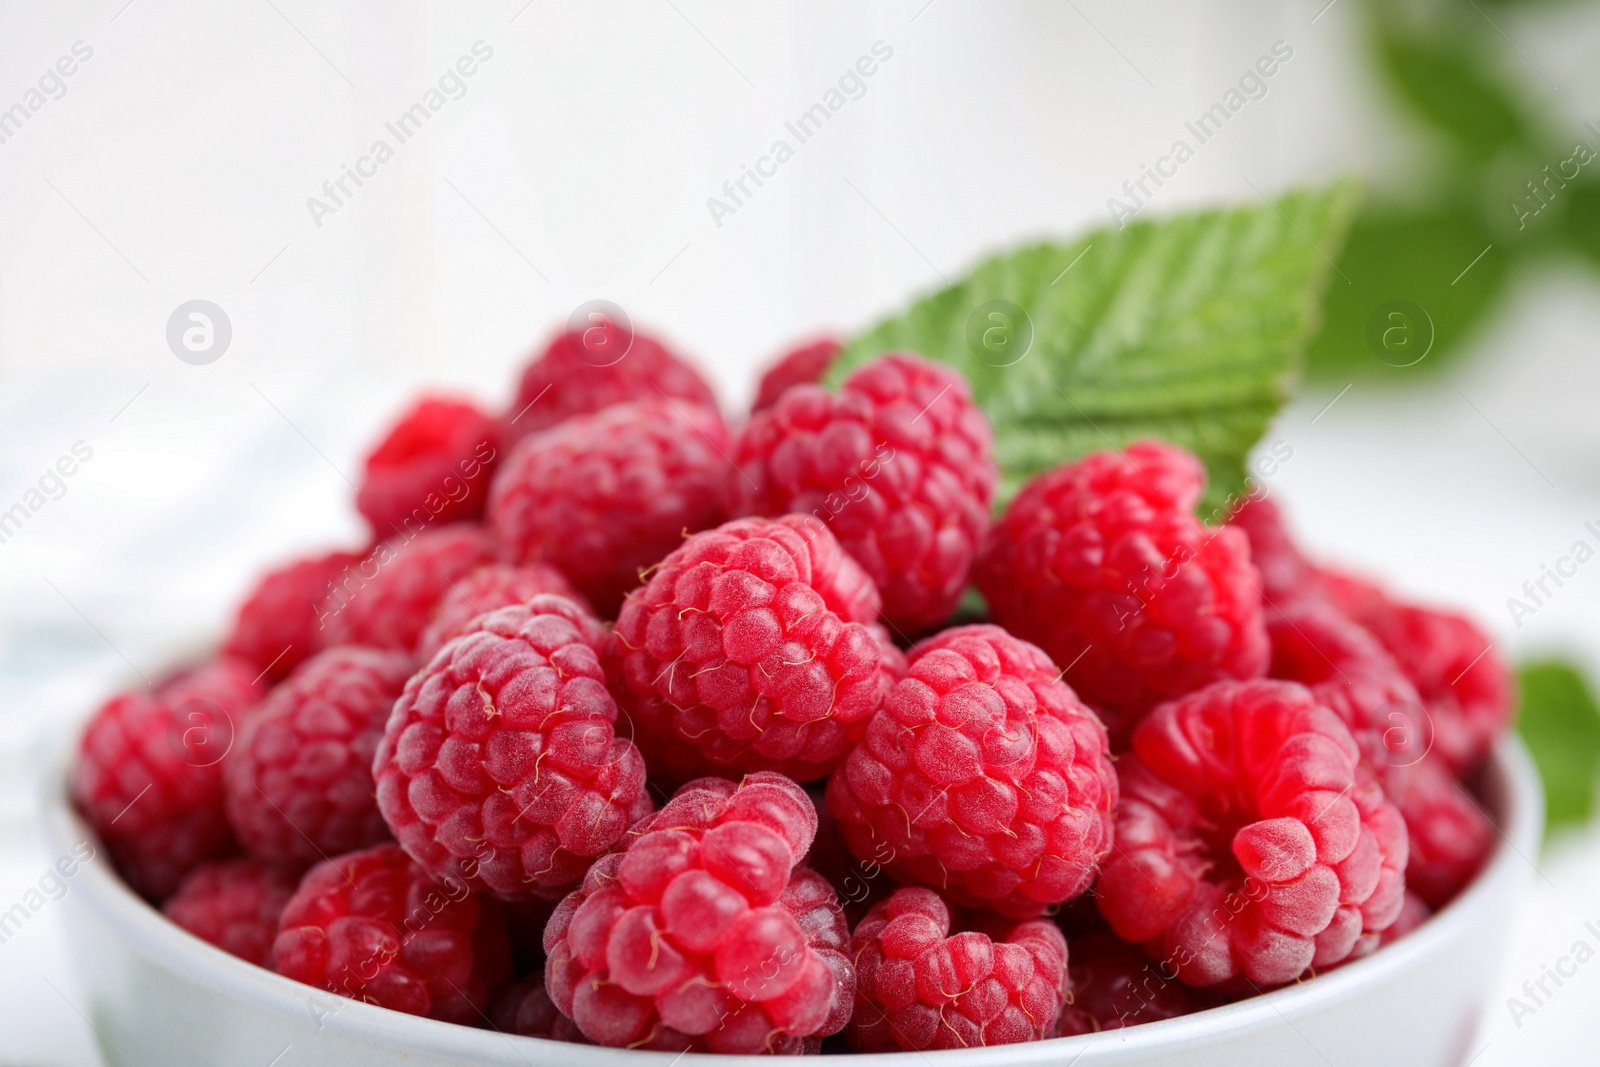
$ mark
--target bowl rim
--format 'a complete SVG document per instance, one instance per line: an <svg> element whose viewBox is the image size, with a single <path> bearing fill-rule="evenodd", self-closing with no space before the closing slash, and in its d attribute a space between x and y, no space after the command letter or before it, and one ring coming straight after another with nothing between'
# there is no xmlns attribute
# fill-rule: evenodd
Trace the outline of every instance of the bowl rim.
<svg viewBox="0 0 1600 1067"><path fill-rule="evenodd" d="M1293 1020L1355 995L1383 974L1407 971L1444 946L1494 904L1500 885L1526 880L1543 830L1543 796L1538 774L1525 747L1513 732L1499 738L1485 767L1483 780L1499 819L1491 817L1501 840L1473 883L1417 929L1368 956L1302 983L1195 1013L1117 1030L991 1048L852 1054L851 1061L864 1067L900 1067L917 1059L961 1057L963 1067L997 1067L1001 1064L1075 1063L1095 1045L1113 1041L1124 1051L1176 1052L1197 1038L1263 1025L1293 1025ZM660 1064L755 1066L762 1058L710 1053L673 1053L588 1046L512 1035L409 1015L315 989L228 954L182 929L132 891L106 862L84 862L71 882L88 906L154 964L218 994L278 1017L305 1013L321 1029L350 1042L377 1040L440 1056L475 1057L484 1062L506 1061L507 1048L523 1063L541 1062L535 1056L599 1067ZM43 764L40 827L49 855L67 855L75 843L87 841L96 847L95 860L110 856L70 801L67 770L80 732L74 727Z"/></svg>

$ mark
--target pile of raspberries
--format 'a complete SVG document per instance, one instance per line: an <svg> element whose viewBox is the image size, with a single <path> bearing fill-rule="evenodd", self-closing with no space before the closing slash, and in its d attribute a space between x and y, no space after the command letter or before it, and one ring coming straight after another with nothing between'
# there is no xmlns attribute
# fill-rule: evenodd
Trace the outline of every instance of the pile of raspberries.
<svg viewBox="0 0 1600 1067"><path fill-rule="evenodd" d="M1001 508L991 427L959 373L909 352L878 356L830 391L819 384L840 348L827 340L796 349L767 373L755 411L729 426L694 368L653 338L564 333L532 362L504 413L430 396L405 413L367 457L356 504L373 531L369 545L293 560L260 579L215 657L106 702L82 734L72 793L129 885L186 930L233 955L333 994L469 1027L616 1047L744 1053L924 1050L1043 1040L1171 1018L1309 978L1374 951L1449 903L1482 866L1495 835L1471 788L1509 714L1508 675L1486 635L1463 616L1401 602L1367 581L1317 567L1298 552L1273 501L1258 492L1214 526L1197 515L1206 473L1193 454L1156 440L1082 457L1035 477Z"/></svg>

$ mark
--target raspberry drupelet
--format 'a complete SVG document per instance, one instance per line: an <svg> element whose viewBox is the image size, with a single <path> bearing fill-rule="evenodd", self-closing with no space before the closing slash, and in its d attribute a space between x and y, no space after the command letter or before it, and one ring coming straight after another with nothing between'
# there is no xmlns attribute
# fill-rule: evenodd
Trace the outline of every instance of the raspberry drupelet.
<svg viewBox="0 0 1600 1067"><path fill-rule="evenodd" d="M588 414L626 401L671 399L716 408L714 391L694 368L653 337L608 321L581 330L559 333L538 358L528 364L521 376L515 398L500 420L501 440L507 449L527 435L546 429L575 415Z"/></svg>
<svg viewBox="0 0 1600 1067"><path fill-rule="evenodd" d="M760 379L756 398L752 406L753 415L773 406L791 386L819 383L842 349L841 343L831 338L825 338L791 349L765 371Z"/></svg>
<svg viewBox="0 0 1600 1067"><path fill-rule="evenodd" d="M586 611L592 611L592 607L559 570L546 564L536 563L519 566L503 563L481 565L453 583L434 608L431 617L416 646L416 662L424 666L446 642L459 634L475 619L504 607L522 603L537 595L550 594L562 596L573 601Z"/></svg>
<svg viewBox="0 0 1600 1067"><path fill-rule="evenodd" d="M855 1009L847 1032L851 1048L864 1052L966 1048L1032 1041L1051 1036L1067 990L1067 945L1056 925L1044 919L1002 924L1003 937L971 930L952 934L950 909L937 893L925 888L902 888L873 908L856 928L852 940L857 985Z"/></svg>
<svg viewBox="0 0 1600 1067"><path fill-rule="evenodd" d="M401 845L434 877L456 879L508 901L559 897L579 882L593 859L611 849L627 828L650 810L644 762L632 741L614 736L617 707L606 687L598 653L605 629L572 601L546 594L475 620L408 681L389 718L374 762L378 807Z"/></svg>
<svg viewBox="0 0 1600 1067"><path fill-rule="evenodd" d="M482 516L493 466L498 458L495 442L497 431L493 418L468 401L425 395L403 414L364 460L363 479L356 498L357 510L366 518L377 539L385 539L403 532L409 522L422 524L477 520Z"/></svg>
<svg viewBox="0 0 1600 1067"><path fill-rule="evenodd" d="M234 626L223 646L226 653L255 663L271 682L280 681L305 659L324 647L317 621L330 587L348 567L359 561L359 554L339 551L292 562L264 574L238 610Z"/></svg>
<svg viewBox="0 0 1600 1067"><path fill-rule="evenodd" d="M307 873L281 913L273 948L274 967L284 976L339 995L407 1013L465 1025L480 1025L498 991L510 976L510 954L501 907L496 900L470 892L459 880L435 881L396 845L387 844L323 861Z"/></svg>
<svg viewBox="0 0 1600 1067"><path fill-rule="evenodd" d="M744 518L692 536L657 565L645 586L628 595L607 650L612 687L655 774L682 781L703 773L778 770L801 782L823 777L843 758L878 705L889 682L880 645L868 625L843 618L831 604L839 601L840 575L852 568L828 529L797 515L776 520Z"/></svg>
<svg viewBox="0 0 1600 1067"><path fill-rule="evenodd" d="M162 905L162 912L176 924L218 948L256 965L272 968L271 951L280 914L298 886L299 874L250 859L237 859L199 865L186 876L174 894Z"/></svg>
<svg viewBox="0 0 1600 1067"><path fill-rule="evenodd" d="M584 593L603 617L613 618L625 595L641 583L640 572L680 545L685 535L718 525L726 518L724 499L730 437L714 409L656 397L574 417L549 430L524 438L507 458L491 489L488 521L503 556L513 562L545 562L558 568Z"/></svg>
<svg viewBox="0 0 1600 1067"><path fill-rule="evenodd" d="M1111 846L1118 787L1102 723L1074 696L1044 652L990 624L944 630L911 649L908 675L892 689L856 747L829 780L827 802L850 849L860 861L880 862L897 881L933 887L957 904L990 909L1015 918L1032 917L1087 890Z"/></svg>
<svg viewBox="0 0 1600 1067"><path fill-rule="evenodd" d="M997 624L1045 649L1081 697L1104 714L1119 749L1133 723L1152 706L1222 679L1263 676L1270 661L1256 569L1251 565L1248 538L1240 529L1207 527L1193 513L1206 485L1204 468L1192 454L1164 442L1142 441L1121 452L1099 452L1035 477L1024 487L991 532L974 577Z"/></svg>
<svg viewBox="0 0 1600 1067"><path fill-rule="evenodd" d="M855 983L846 924L833 890L822 876L800 865L816 833L817 815L806 793L783 775L758 771L739 782L703 778L684 785L661 810L630 832L626 850L603 857L590 870L581 888L560 904L546 929L546 989L556 1007L596 1044L673 1051L693 1050L732 1053L815 1053L822 1037L844 1029L854 1006Z"/></svg>
<svg viewBox="0 0 1600 1067"><path fill-rule="evenodd" d="M238 848L224 812L222 763L240 725L262 695L256 666L237 658L224 656L158 682L151 690L130 690L108 700L92 717L81 740L72 783L73 798L110 852L121 874L137 892L156 903L166 898L189 871L205 861L224 857Z"/></svg>
<svg viewBox="0 0 1600 1067"><path fill-rule="evenodd" d="M372 772L373 758L391 710L413 670L408 654L354 646L340 646L321 652L298 667L288 680L276 687L243 724L223 769L228 819L248 853L270 863L302 869L320 860L390 840L390 833L377 809Z"/></svg>
<svg viewBox="0 0 1600 1067"><path fill-rule="evenodd" d="M1404 821L1363 764L1355 741L1334 713L1316 703L1309 690L1293 682L1219 682L1155 709L1133 732L1133 751L1120 762L1122 796L1117 815L1117 847L1104 866L1096 891L1099 908L1119 938L1140 944L1187 985L1212 986L1242 979L1258 987L1292 982L1309 968L1324 968L1375 949L1381 931L1396 919L1403 899L1407 841Z"/></svg>
<svg viewBox="0 0 1600 1067"><path fill-rule="evenodd" d="M949 617L959 602L984 535L998 477L990 425L958 371L907 353L883 355L853 372L835 395L818 385L800 385L787 390L770 409L756 414L739 435L728 485L738 514L774 516L792 512L808 514L825 523L881 590L886 620L910 634L925 631Z"/></svg>
<svg viewBox="0 0 1600 1067"><path fill-rule="evenodd" d="M464 523L424 528L419 532L381 542L368 555L342 571L332 583L318 616L323 646L358 645L412 652L439 601L461 578L493 559L489 537L480 526Z"/></svg>

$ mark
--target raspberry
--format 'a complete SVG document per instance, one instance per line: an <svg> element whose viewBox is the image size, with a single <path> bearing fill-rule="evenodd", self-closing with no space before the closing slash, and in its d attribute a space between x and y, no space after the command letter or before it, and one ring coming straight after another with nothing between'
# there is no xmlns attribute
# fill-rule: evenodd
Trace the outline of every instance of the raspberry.
<svg viewBox="0 0 1600 1067"><path fill-rule="evenodd" d="M1071 995L1050 1037L1073 1036L1153 1022L1189 1014L1198 1009L1188 989L1161 974L1158 966L1139 949L1102 930L1070 943L1070 965Z"/></svg>
<svg viewBox="0 0 1600 1067"><path fill-rule="evenodd" d="M1446 904L1480 871L1493 845L1495 829L1486 816L1439 758L1431 755L1419 762L1384 768L1382 782L1385 791L1405 819L1410 846L1406 872L1406 886L1430 906L1437 908Z"/></svg>
<svg viewBox="0 0 1600 1067"><path fill-rule="evenodd" d="M1262 620L1258 574L1250 562L1248 538L1238 529L1205 527L1192 512L1205 487L1204 469L1192 455L1170 444L1145 440L1120 453L1096 453L1036 477L1025 486L992 531L974 576L998 624L1045 649L1083 699L1104 712L1118 748L1132 722L1154 705L1222 679L1260 677L1268 668L1269 648Z"/></svg>
<svg viewBox="0 0 1600 1067"><path fill-rule="evenodd" d="M702 779L686 784L660 812L633 830L626 851L605 856L591 868L581 888L560 904L546 929L546 988L555 1006L597 1044L674 1051L815 1053L823 1036L840 1031L848 1021L855 994L854 971L847 956L848 932L833 891L821 875L797 865L805 856L817 828L816 812L803 790L779 774L757 772L737 784L723 779Z"/></svg>
<svg viewBox="0 0 1600 1067"><path fill-rule="evenodd" d="M324 646L360 645L411 652L437 604L456 582L492 557L488 536L481 528L466 523L426 529L413 535L397 537L380 543L368 556L343 571L330 590L318 616Z"/></svg>
<svg viewBox="0 0 1600 1067"><path fill-rule="evenodd" d="M558 896L577 884L594 857L606 852L650 807L643 760L631 741L613 736L617 707L606 687L598 653L604 629L570 600L548 595L483 616L449 642L408 682L389 719L374 762L378 806L401 845L436 878L450 877L509 901Z"/></svg>
<svg viewBox="0 0 1600 1067"><path fill-rule="evenodd" d="M458 880L435 881L397 846L386 844L321 862L307 873L281 914L272 952L278 974L337 994L403 1012L451 1022L476 1025L484 1017L499 986L509 978L509 954L502 911L497 901L473 894Z"/></svg>
<svg viewBox="0 0 1600 1067"><path fill-rule="evenodd" d="M864 1052L965 1048L1033 1041L1051 1035L1067 989L1067 945L1059 930L1047 920L1017 922L1002 940L974 930L951 935L951 914L941 896L929 889L905 887L874 907L853 933L852 950L857 969L856 1004L847 1034L852 1048Z"/></svg>
<svg viewBox="0 0 1600 1067"><path fill-rule="evenodd" d="M723 498L728 436L715 410L657 398L568 419L559 426L524 439L511 454L492 487L488 519L505 557L518 562L542 561L560 568L606 617L614 617L625 593L641 584L640 571L661 559L691 533L717 525L725 519Z"/></svg>
<svg viewBox="0 0 1600 1067"><path fill-rule="evenodd" d="M907 632L926 630L947 618L958 604L986 529L998 474L989 424L958 371L905 353L882 356L852 373L835 396L815 384L792 387L768 410L755 415L738 437L734 458L739 470L728 481L738 514L774 516L797 511L824 521L882 592L885 618Z"/></svg>
<svg viewBox="0 0 1600 1067"><path fill-rule="evenodd" d="M302 664L288 680L277 687L241 727L233 750L223 769L227 814L238 838L251 855L271 863L302 868L320 860L391 839L376 806L372 770L373 757L391 709L412 671L410 657L403 653L343 645L323 652Z"/></svg>
<svg viewBox="0 0 1600 1067"><path fill-rule="evenodd" d="M826 776L860 735L887 685L881 649L866 624L846 621L826 600L842 566L843 552L827 529L793 515L778 520L744 519L692 536L660 563L645 586L631 594L622 607L607 655L613 688L655 773L685 779L701 772L778 770L802 782Z"/></svg>
<svg viewBox="0 0 1600 1067"><path fill-rule="evenodd" d="M224 645L224 652L256 664L273 683L287 677L294 667L323 646L317 623L319 610L332 583L346 567L358 561L358 554L339 551L296 561L264 574L238 611L234 626Z"/></svg>
<svg viewBox="0 0 1600 1067"><path fill-rule="evenodd" d="M1251 559L1260 574L1263 596L1267 604L1285 606L1321 595L1321 582L1315 567L1306 559L1290 535L1281 510L1269 496L1249 500L1229 518L1228 525L1243 530L1249 538Z"/></svg>
<svg viewBox="0 0 1600 1067"><path fill-rule="evenodd" d="M752 408L752 416L775 405L784 392L792 386L819 382L843 348L836 339L824 338L790 350L764 372L760 381L757 395Z"/></svg>
<svg viewBox="0 0 1600 1067"><path fill-rule="evenodd" d="M542 975L529 976L507 988L496 1001L491 1014L494 1028L504 1033L582 1044L589 1043L574 1023L559 1012L546 992Z"/></svg>
<svg viewBox="0 0 1600 1067"><path fill-rule="evenodd" d="M477 520L483 513L492 468L496 459L494 419L469 402L426 395L407 410L366 458L363 478L355 504L379 539L404 533L407 525Z"/></svg>
<svg viewBox="0 0 1600 1067"><path fill-rule="evenodd" d="M1493 827L1462 788L1455 783L1442 756L1429 750L1433 738L1416 690L1389 652L1366 631L1326 603L1305 601L1281 612L1269 612L1269 630L1273 646L1273 676L1308 684L1319 703L1334 711L1349 728L1383 788L1405 819L1410 843L1405 882L1431 904L1443 905L1479 870L1492 845Z"/></svg>
<svg viewBox="0 0 1600 1067"><path fill-rule="evenodd" d="M259 668L240 659L225 656L158 682L151 691L131 691L115 696L99 708L83 732L73 777L73 797L112 855L122 875L135 890L154 902L171 895L184 875L204 861L224 857L237 847L224 813L221 762L233 740L235 727L262 695L253 679Z"/></svg>
<svg viewBox="0 0 1600 1067"><path fill-rule="evenodd" d="M1110 848L1118 789L1103 726L1073 693L1041 650L989 624L947 630L915 646L909 655L910 673L893 688L868 726L864 738L829 781L827 800L853 853L861 860L880 862L897 881L935 887L955 903L990 909L1015 918L1029 918L1086 890Z"/></svg>
<svg viewBox="0 0 1600 1067"><path fill-rule="evenodd" d="M176 892L161 907L168 918L199 938L237 957L260 966L272 967L271 950L280 914L295 891L299 880L294 873L249 859L238 859L216 863L204 863L192 870L180 884Z"/></svg>
<svg viewBox="0 0 1600 1067"><path fill-rule="evenodd" d="M503 607L523 603L537 595L552 594L572 600L586 611L592 610L587 601L558 569L537 562L519 567L501 562L480 566L452 584L433 610L432 617L418 641L415 655L419 663L426 664L443 645L463 631L473 620Z"/></svg>
<svg viewBox="0 0 1600 1067"><path fill-rule="evenodd" d="M1096 891L1100 910L1121 939L1144 944L1146 951L1187 985L1210 986L1242 978L1259 986L1295 981L1308 967L1326 967L1375 948L1378 934L1394 920L1402 904L1407 846L1404 822L1363 765L1350 731L1304 687L1287 681L1220 682L1153 710L1133 732L1133 751L1119 763L1122 797L1117 816L1117 849L1105 865Z"/></svg>
<svg viewBox="0 0 1600 1067"><path fill-rule="evenodd" d="M1369 630L1391 653L1415 685L1432 722L1433 749L1458 776L1476 771L1508 719L1511 711L1511 684L1507 668L1493 642L1476 624L1463 615L1399 602L1365 581L1323 571L1323 580L1331 600L1355 621Z"/></svg>
<svg viewBox="0 0 1600 1067"><path fill-rule="evenodd" d="M529 434L554 426L572 416L594 412L622 402L669 398L715 409L715 394L698 372L657 340L641 333L631 332L608 321L585 330L564 332L553 339L543 353L524 369L513 405L501 420L502 441L507 448Z"/></svg>

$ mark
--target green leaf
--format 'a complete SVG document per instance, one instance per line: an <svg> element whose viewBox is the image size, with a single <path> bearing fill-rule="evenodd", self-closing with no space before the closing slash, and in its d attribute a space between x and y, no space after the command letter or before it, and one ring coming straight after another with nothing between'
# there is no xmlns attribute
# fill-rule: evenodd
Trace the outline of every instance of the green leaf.
<svg viewBox="0 0 1600 1067"><path fill-rule="evenodd" d="M1522 702L1516 727L1532 754L1544 784L1547 832L1564 825L1585 823L1594 811L1596 779L1600 774L1600 708L1580 672L1568 663L1552 660L1526 663L1518 671Z"/></svg>
<svg viewBox="0 0 1600 1067"><path fill-rule="evenodd" d="M1162 437L1195 451L1212 476L1207 502L1213 509L1243 487L1245 458L1286 396L1306 342L1315 328L1321 294L1360 192L1349 180L1247 208L1211 211L1099 230L1073 242L1030 245L984 261L963 280L929 295L851 341L830 374L831 383L879 353L903 348L949 363L963 371L995 428L1004 500L1030 475L1096 450L1120 447L1142 437ZM991 301L1006 301L1021 311L983 309Z"/></svg>
<svg viewBox="0 0 1600 1067"><path fill-rule="evenodd" d="M1470 210L1447 207L1426 211L1379 209L1363 213L1352 226L1338 267L1351 284L1330 287L1324 325L1309 351L1312 370L1320 376L1379 375L1398 379L1444 366L1505 292L1514 252L1486 230ZM1401 300L1422 310L1399 307Z"/></svg>
<svg viewBox="0 0 1600 1067"><path fill-rule="evenodd" d="M1377 20L1376 58L1396 90L1418 116L1445 134L1460 153L1473 160L1486 160L1502 149L1532 142L1531 128L1515 98L1491 77L1490 66L1475 44L1476 38L1443 22L1430 27L1426 37L1381 19Z"/></svg>

